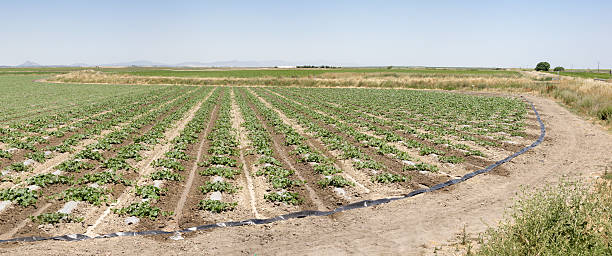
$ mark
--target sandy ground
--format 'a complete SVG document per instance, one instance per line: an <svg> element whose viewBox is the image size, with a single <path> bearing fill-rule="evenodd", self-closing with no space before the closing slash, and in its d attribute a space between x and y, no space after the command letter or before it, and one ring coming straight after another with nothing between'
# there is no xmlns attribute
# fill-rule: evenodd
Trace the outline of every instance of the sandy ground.
<svg viewBox="0 0 612 256"><path fill-rule="evenodd" d="M540 146L506 164L505 168L511 171L508 177L486 174L457 185L451 192L437 192L370 208L355 210L328 217L310 217L265 225L225 228L187 235L185 240L175 241L165 239L145 237L128 237L70 242L48 241L32 243L16 243L0 245L0 253L10 255L64 255L68 254L99 255L165 254L174 255L230 254L235 255L286 255L290 254L333 255L353 254L432 255L437 249L439 254L462 254L456 249L460 234L464 227L471 238L501 220L507 207L522 185L537 186L556 182L563 177L594 177L612 168L612 136L601 128L583 120L551 100L532 97L527 97L535 103L547 127L547 136Z"/></svg>

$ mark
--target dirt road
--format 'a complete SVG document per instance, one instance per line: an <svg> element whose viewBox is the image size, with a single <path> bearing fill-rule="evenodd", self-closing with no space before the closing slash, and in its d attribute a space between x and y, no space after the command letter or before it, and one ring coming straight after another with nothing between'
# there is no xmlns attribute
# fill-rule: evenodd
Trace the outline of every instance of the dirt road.
<svg viewBox="0 0 612 256"><path fill-rule="evenodd" d="M510 176L485 174L458 185L450 192L437 192L370 208L355 210L327 217L297 219L267 225L226 228L186 235L184 240L174 241L157 237L128 237L70 242L49 241L32 243L16 243L0 245L0 254L21 255L51 254L55 255L78 254L112 255L123 254L177 254L196 255L209 254L280 255L379 254L424 255L433 254L436 247L441 247L444 254L455 254L454 245L464 227L472 238L501 219L505 210L522 185L537 186L557 182L562 177L594 177L612 169L612 136L602 129L583 120L551 100L533 97L526 97L535 104L547 127L547 135L543 143L533 150L505 164Z"/></svg>

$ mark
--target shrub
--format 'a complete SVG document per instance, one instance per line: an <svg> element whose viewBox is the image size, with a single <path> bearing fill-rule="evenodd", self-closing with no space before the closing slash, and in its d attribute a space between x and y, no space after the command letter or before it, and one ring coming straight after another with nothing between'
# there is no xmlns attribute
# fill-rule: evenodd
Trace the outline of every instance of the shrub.
<svg viewBox="0 0 612 256"><path fill-rule="evenodd" d="M612 227L612 214L609 210L612 206L612 187L610 181L604 181L597 184L594 190L586 185L578 183L562 182L559 186L545 188L531 193L523 192L511 208L509 218L496 229L489 229L485 234L485 241L478 254L485 255L612 255L612 250L610 238Z"/></svg>
<svg viewBox="0 0 612 256"><path fill-rule="evenodd" d="M549 71L550 67L550 64L547 62L540 62L536 65L535 70L538 71Z"/></svg>
<svg viewBox="0 0 612 256"><path fill-rule="evenodd" d="M559 66L557 67L556 67L552 70L555 71L564 71L565 69L563 67Z"/></svg>

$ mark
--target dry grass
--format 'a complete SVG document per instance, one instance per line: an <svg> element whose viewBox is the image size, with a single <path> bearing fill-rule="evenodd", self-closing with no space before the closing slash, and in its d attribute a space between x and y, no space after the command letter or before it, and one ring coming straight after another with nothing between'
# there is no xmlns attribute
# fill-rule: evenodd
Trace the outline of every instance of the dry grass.
<svg viewBox="0 0 612 256"><path fill-rule="evenodd" d="M135 76L127 74L117 74L92 71L79 71L60 75L47 79L51 82L117 84L155 84L186 85L279 86L323 87L356 87L379 88L403 88L484 91L496 91L525 92L534 93L558 99L571 109L578 113L596 120L608 128L612 128L612 84L594 80L570 77L564 77L560 80L550 81L552 75L547 73L525 72L520 76L503 77L490 75L460 74L443 74L395 73L386 72L376 73L331 73L323 74L317 77L285 78L260 77L256 78L236 78L230 77L216 78Z"/></svg>

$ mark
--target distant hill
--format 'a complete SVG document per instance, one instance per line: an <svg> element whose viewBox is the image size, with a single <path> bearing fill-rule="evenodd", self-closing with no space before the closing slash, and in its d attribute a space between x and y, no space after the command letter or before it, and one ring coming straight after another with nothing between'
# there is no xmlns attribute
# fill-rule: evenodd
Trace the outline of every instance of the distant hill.
<svg viewBox="0 0 612 256"><path fill-rule="evenodd" d="M249 61L232 60L228 61L204 62L184 62L176 64L173 66L194 67L265 67L284 66L297 65L297 64L290 62L278 60L264 61Z"/></svg>
<svg viewBox="0 0 612 256"><path fill-rule="evenodd" d="M18 67L41 67L43 66L39 64L31 61L27 61L17 66Z"/></svg>

